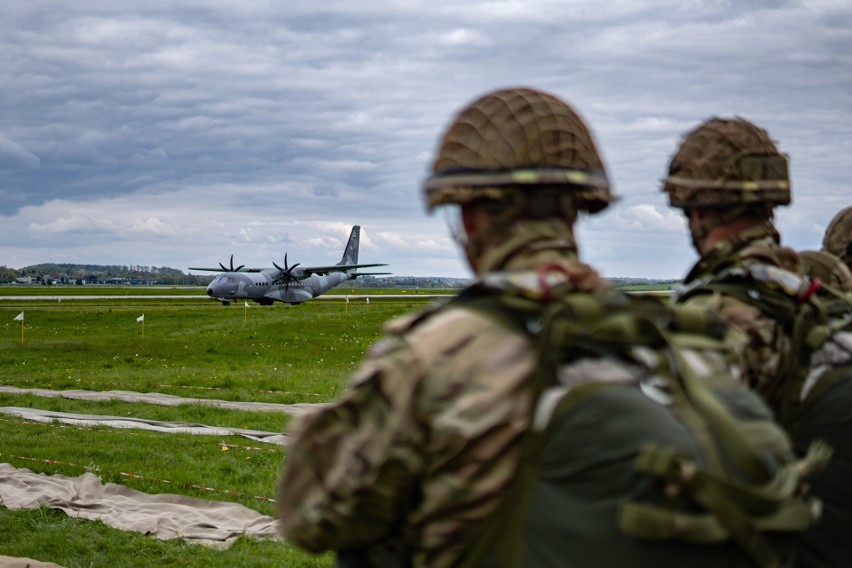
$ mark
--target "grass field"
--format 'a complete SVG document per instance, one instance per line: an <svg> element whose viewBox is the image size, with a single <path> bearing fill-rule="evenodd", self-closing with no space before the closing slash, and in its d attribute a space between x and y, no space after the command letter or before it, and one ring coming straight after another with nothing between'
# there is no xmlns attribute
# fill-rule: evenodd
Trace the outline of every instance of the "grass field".
<svg viewBox="0 0 852 568"><path fill-rule="evenodd" d="M372 302L331 300L309 302L300 306L223 306L202 298L146 299L0 301L0 384L24 388L110 390L165 393L184 397L284 403L325 402L336 398L369 345L380 335L382 323L389 318L424 306L428 301L411 292L412 299L376 299ZM75 476L91 470L105 482L119 483L149 493L178 493L206 499L237 502L267 515L274 515L275 484L285 455L277 446L263 447L233 437L197 436L43 424L0 415L0 461L41 473ZM162 542L138 534L115 530L99 522L76 520L54 510L10 511L0 507L0 554L34 558L67 566L331 566L331 556L312 557L283 543L242 538L226 552L174 541ZM278 432L285 430L290 417L282 413L237 411L190 404L171 407L137 403L83 401L0 393L0 406L31 407L45 410L187 422ZM80 295L81 287L65 287L67 295ZM12 320L24 310L23 342L20 322ZM144 287L135 287L118 295L133 295ZM58 287L41 287L54 296ZM1 288L0 296L9 296L10 287ZM144 326L135 320L144 313Z"/></svg>

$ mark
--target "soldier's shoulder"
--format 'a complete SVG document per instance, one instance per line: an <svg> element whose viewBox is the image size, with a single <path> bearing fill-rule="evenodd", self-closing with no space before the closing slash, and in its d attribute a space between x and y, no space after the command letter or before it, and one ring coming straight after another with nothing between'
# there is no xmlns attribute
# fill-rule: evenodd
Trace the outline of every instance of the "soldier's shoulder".
<svg viewBox="0 0 852 568"><path fill-rule="evenodd" d="M405 337L431 335L442 335L454 330L474 329L489 325L491 323L485 314L471 309L455 297L435 304L424 310L395 318L386 323L384 329L387 334L400 337Z"/></svg>
<svg viewBox="0 0 852 568"><path fill-rule="evenodd" d="M772 239L766 238L754 242L747 246L739 252L740 261L744 264L759 264L776 267L797 274L802 274L802 265L798 254L793 249L779 245Z"/></svg>

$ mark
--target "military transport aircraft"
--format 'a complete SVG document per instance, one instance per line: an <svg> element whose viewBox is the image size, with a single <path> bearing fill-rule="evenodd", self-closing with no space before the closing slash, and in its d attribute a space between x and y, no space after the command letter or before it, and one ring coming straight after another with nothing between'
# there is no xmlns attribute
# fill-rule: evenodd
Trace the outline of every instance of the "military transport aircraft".
<svg viewBox="0 0 852 568"><path fill-rule="evenodd" d="M283 268L273 262L274 268L245 268L243 264L235 268L232 254L229 268L220 263L220 268L189 268L189 270L220 272L208 286L207 293L210 297L221 301L223 305L229 305L233 299L252 300L262 305L271 305L275 300L296 305L320 295L346 281L364 275L377 275L390 273L372 273L357 272L357 268L388 266L384 264L358 264L360 226L354 225L352 229L341 261L335 265L325 266L303 267L298 263L288 266L286 253Z"/></svg>

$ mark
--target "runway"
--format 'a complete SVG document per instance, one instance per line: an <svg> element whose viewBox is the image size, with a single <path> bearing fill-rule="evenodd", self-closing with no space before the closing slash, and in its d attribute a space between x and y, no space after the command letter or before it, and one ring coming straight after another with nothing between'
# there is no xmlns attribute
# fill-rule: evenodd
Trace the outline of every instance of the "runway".
<svg viewBox="0 0 852 568"><path fill-rule="evenodd" d="M53 301L76 300L118 300L171 299L175 300L190 299L213 300L206 295L93 295L29 296L0 296L0 301ZM315 297L307 301L329 300L345 301L347 297L350 301L357 300L364 300L368 298L372 300L391 299L418 299L451 298L452 294L380 294L374 295L364 294L336 295L327 294ZM236 298L231 301L237 302L244 298Z"/></svg>

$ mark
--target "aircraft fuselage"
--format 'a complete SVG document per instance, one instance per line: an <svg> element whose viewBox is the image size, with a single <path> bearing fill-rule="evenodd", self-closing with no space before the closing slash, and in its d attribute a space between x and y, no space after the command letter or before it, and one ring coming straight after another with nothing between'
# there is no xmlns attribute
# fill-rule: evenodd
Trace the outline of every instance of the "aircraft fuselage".
<svg viewBox="0 0 852 568"><path fill-rule="evenodd" d="M210 297L218 299L225 303L238 299L250 300L263 304L270 304L274 301L296 304L309 300L320 295L346 281L356 277L344 271L331 273L326 275L312 275L299 280L291 281L287 284L275 282L279 274L275 269L258 273L229 272L218 275L207 287L207 293Z"/></svg>

